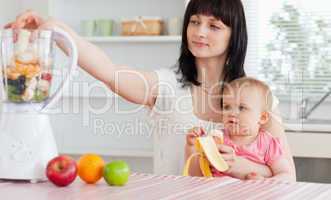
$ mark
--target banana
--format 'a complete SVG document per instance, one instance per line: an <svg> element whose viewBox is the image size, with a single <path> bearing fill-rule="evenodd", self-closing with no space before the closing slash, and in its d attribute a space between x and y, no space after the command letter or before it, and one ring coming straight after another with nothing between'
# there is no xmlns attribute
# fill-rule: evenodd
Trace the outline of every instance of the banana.
<svg viewBox="0 0 331 200"><path fill-rule="evenodd" d="M209 163L208 158L207 160L205 156L201 156L200 155L199 160L200 169L204 177L212 177L212 173L211 172Z"/></svg>
<svg viewBox="0 0 331 200"><path fill-rule="evenodd" d="M223 136L222 132L216 130L212 130L209 135L205 136L197 137L197 138L194 145L197 152L197 153L192 154L187 160L185 164L183 172L183 176L188 176L189 174L189 168L192 160L194 156L199 156L199 166L203 176L208 177L212 177L212 174L210 168L210 164L214 167L219 171L223 172L227 170L229 168L227 164L220 154L216 145L215 141L220 144L223 143Z"/></svg>

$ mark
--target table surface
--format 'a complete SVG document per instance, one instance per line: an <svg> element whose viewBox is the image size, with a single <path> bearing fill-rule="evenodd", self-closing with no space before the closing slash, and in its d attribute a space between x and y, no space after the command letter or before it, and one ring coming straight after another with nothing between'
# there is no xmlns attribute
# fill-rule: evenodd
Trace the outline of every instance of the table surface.
<svg viewBox="0 0 331 200"><path fill-rule="evenodd" d="M305 182L287 183L267 180L253 181L242 181L228 177L216 178L207 178L158 175L135 173L130 176L128 183L122 187L108 186L103 180L94 185L89 185L84 183L78 178L70 185L66 187L58 187L49 182L35 183L31 183L20 181L0 181L0 200L8 200L64 200L71 199L88 200L118 199L122 200L129 199L201 199L233 199L237 200L244 199L287 199L291 200L296 199L305 199L309 200L314 199L331 199L331 184L303 183Z"/></svg>

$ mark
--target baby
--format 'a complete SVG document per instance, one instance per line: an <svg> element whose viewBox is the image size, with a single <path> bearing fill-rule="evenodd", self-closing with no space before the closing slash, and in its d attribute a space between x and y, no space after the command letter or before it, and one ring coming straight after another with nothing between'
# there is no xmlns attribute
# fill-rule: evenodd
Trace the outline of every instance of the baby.
<svg viewBox="0 0 331 200"><path fill-rule="evenodd" d="M236 156L243 157L257 163L267 165L272 170L272 179L279 179L289 181L291 180L290 171L290 165L284 156L282 156L283 150L280 141L269 133L262 129L261 125L268 123L270 113L272 106L273 97L268 86L261 81L248 77L244 77L233 81L225 87L223 95L223 110L222 114L224 126L224 144L232 147ZM246 179L262 179L263 177L253 172L246 175ZM192 137L198 136L195 131L187 134L187 146L191 144ZM213 176L221 176L228 174L220 172L213 168L212 167Z"/></svg>

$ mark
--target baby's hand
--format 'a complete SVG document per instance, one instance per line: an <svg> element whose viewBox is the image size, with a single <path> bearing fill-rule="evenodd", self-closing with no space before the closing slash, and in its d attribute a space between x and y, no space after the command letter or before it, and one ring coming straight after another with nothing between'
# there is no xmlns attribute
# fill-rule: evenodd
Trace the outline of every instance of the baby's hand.
<svg viewBox="0 0 331 200"><path fill-rule="evenodd" d="M204 135L205 135L205 134L204 130L200 127L195 127L191 129L190 129L186 135L186 144L190 146L193 146L196 138L197 137Z"/></svg>
<svg viewBox="0 0 331 200"><path fill-rule="evenodd" d="M247 174L245 178L247 180L261 180L266 179L264 177L254 172L250 172L252 173Z"/></svg>

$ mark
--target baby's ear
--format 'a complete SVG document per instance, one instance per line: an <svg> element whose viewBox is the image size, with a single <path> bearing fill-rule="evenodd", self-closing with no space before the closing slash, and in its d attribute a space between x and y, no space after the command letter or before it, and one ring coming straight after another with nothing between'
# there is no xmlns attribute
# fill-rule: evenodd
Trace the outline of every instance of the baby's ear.
<svg viewBox="0 0 331 200"><path fill-rule="evenodd" d="M266 124L268 121L270 117L270 113L266 111L263 111L261 114L259 123L262 125Z"/></svg>

